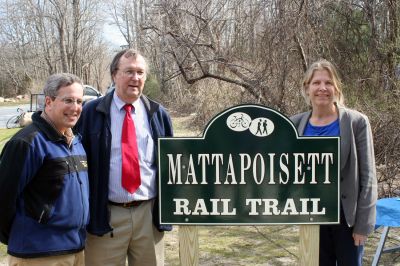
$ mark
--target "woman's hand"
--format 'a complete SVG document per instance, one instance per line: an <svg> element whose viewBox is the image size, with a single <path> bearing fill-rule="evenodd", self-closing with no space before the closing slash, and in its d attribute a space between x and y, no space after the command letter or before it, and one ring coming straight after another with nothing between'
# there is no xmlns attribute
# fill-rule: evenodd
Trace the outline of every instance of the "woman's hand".
<svg viewBox="0 0 400 266"><path fill-rule="evenodd" d="M365 245L364 244L367 238L367 236L354 233L352 235L353 237L355 246Z"/></svg>

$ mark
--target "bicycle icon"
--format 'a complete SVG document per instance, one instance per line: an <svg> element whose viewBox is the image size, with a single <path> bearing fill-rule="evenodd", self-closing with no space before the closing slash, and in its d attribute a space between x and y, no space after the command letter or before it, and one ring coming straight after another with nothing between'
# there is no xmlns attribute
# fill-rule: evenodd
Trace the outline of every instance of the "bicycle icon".
<svg viewBox="0 0 400 266"><path fill-rule="evenodd" d="M231 129L235 131L243 131L248 129L252 121L250 116L246 114L241 112L237 112L237 113L232 114L228 117L227 122L227 126Z"/></svg>
<svg viewBox="0 0 400 266"><path fill-rule="evenodd" d="M230 127L233 128L239 127L244 128L248 128L249 124L250 124L249 120L245 118L243 113L239 114L241 115L234 115L232 121L230 123Z"/></svg>

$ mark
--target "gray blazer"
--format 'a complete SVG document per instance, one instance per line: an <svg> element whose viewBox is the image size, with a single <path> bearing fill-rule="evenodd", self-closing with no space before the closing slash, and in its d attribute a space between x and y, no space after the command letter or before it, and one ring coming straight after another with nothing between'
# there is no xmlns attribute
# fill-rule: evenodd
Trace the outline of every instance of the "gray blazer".
<svg viewBox="0 0 400 266"><path fill-rule="evenodd" d="M340 141L340 186L341 200L346 220L349 226L353 226L353 232L362 235L369 235L374 229L376 218L377 184L375 161L372 133L369 121L367 117L359 112L343 107L339 107ZM303 135L305 127L311 115L311 111L309 111L292 116L291 119L298 131L299 135Z"/></svg>

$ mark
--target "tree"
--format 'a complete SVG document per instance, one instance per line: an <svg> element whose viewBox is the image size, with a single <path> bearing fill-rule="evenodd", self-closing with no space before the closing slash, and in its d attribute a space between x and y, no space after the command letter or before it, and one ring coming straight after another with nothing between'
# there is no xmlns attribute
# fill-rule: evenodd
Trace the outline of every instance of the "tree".
<svg viewBox="0 0 400 266"><path fill-rule="evenodd" d="M31 0L25 1L20 0L14 1L3 0L0 7L2 11L0 31L0 41L8 49L9 53L2 53L2 63L0 63L0 69L9 73L9 79L13 80L14 86L23 90L33 91L34 87L26 87L26 81L30 84L40 83L50 74L61 71L73 73L83 78L84 83L95 84L103 80L104 70L104 60L109 54L108 49L102 40L101 31L102 22L99 18L101 4L93 0L52 0L46 1L42 0L36 1ZM100 68L103 73L99 75Z"/></svg>

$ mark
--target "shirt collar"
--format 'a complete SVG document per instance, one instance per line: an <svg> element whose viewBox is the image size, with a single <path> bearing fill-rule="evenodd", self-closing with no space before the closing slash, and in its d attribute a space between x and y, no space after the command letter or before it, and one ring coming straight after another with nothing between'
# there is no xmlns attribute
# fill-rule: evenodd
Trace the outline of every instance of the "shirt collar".
<svg viewBox="0 0 400 266"><path fill-rule="evenodd" d="M54 129L54 130L58 136L59 137L66 141L69 147L70 147L75 137L73 132L71 128L67 128L64 134L59 131L55 126L53 122L50 118L45 111L44 111L40 113L40 117L44 119L50 127Z"/></svg>
<svg viewBox="0 0 400 266"><path fill-rule="evenodd" d="M113 99L119 111L120 109L120 112L123 108L127 103L126 103L118 97L117 93L115 92L114 91ZM139 99L132 103L132 104L134 107L136 111L139 107L140 102Z"/></svg>

